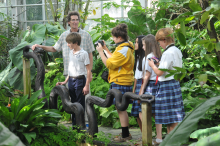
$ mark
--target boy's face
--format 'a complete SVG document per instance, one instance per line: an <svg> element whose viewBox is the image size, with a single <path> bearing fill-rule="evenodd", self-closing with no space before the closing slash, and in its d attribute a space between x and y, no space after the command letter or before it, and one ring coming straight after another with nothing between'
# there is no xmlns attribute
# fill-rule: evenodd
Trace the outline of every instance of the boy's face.
<svg viewBox="0 0 220 146"><path fill-rule="evenodd" d="M70 50L74 49L74 48L76 44L74 44L71 42L72 43L67 43L67 45L70 49Z"/></svg>
<svg viewBox="0 0 220 146"><path fill-rule="evenodd" d="M71 19L68 23L72 29L78 29L79 21L79 19L77 15L73 15L72 14Z"/></svg>

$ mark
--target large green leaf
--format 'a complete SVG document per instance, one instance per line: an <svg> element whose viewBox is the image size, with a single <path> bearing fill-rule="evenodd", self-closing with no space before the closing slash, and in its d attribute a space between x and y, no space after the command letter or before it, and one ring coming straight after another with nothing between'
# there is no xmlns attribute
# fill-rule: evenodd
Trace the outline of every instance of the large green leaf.
<svg viewBox="0 0 220 146"><path fill-rule="evenodd" d="M24 90L23 89L23 72L21 71L16 67L12 68L14 69L11 69L7 77L8 81L10 85L10 86L14 87L14 89ZM31 80L33 80L35 76L36 72L36 68L34 66L34 64L33 64L30 69L31 73Z"/></svg>
<svg viewBox="0 0 220 146"><path fill-rule="evenodd" d="M14 115L17 113L18 106L20 102L20 99L19 98L15 98L11 103L11 110Z"/></svg>
<svg viewBox="0 0 220 146"><path fill-rule="evenodd" d="M24 107L28 98L28 95L26 95L22 97L21 96L19 104L17 108L17 112L16 110L14 117L15 115L15 119L16 118L21 109Z"/></svg>
<svg viewBox="0 0 220 146"><path fill-rule="evenodd" d="M27 105L31 105L35 100L36 102L36 100L38 97L42 92L42 90L37 90L39 91L34 92L30 99L28 101Z"/></svg>
<svg viewBox="0 0 220 146"><path fill-rule="evenodd" d="M219 139L220 132L219 132L217 133L216 133L202 139L195 143L190 144L189 146L218 146L220 143L220 137Z"/></svg>
<svg viewBox="0 0 220 146"><path fill-rule="evenodd" d="M212 55L206 54L204 56L207 61L208 61L209 65L211 65L215 70L215 71L220 73L220 66L218 62L217 57L213 57Z"/></svg>
<svg viewBox="0 0 220 146"><path fill-rule="evenodd" d="M28 44L29 46L29 43L25 41L21 43L17 46L9 51L10 59L11 59L13 64L21 71L23 70L23 62L22 58L23 54L23 47L27 46Z"/></svg>
<svg viewBox="0 0 220 146"><path fill-rule="evenodd" d="M198 106L184 118L182 122L180 123L168 134L160 145L161 146L179 146L183 143L186 143L188 140L191 132L197 129L198 125L197 126L199 119L203 118L206 112L211 106L215 105L218 100L220 100L220 96L216 96L218 97L213 97L204 102Z"/></svg>
<svg viewBox="0 0 220 146"><path fill-rule="evenodd" d="M194 12L197 11L202 11L202 9L198 3L197 4L197 0L190 0L189 5L190 9L194 11Z"/></svg>
<svg viewBox="0 0 220 146"><path fill-rule="evenodd" d="M182 34L184 33L178 32L177 35L179 39L180 44L184 46L186 46L186 39L184 35Z"/></svg>
<svg viewBox="0 0 220 146"><path fill-rule="evenodd" d="M10 62L6 68L0 73L0 86L4 80L5 81L6 78L9 73L10 70L12 66L12 62Z"/></svg>
<svg viewBox="0 0 220 146"><path fill-rule="evenodd" d="M37 38L41 38L44 39L45 38L46 30L46 26L42 24L34 24L32 27L32 29L34 32L33 31L31 35L33 36L31 37L36 36Z"/></svg>
<svg viewBox="0 0 220 146"><path fill-rule="evenodd" d="M33 138L34 140L36 137L36 133L35 132L31 132L29 133L22 133L28 141L29 143L30 144Z"/></svg>
<svg viewBox="0 0 220 146"><path fill-rule="evenodd" d="M205 138L206 137L210 135L215 133L220 132L220 128L218 125L217 127L213 127L204 129L201 129L197 130L190 135L190 138L199 139Z"/></svg>
<svg viewBox="0 0 220 146"><path fill-rule="evenodd" d="M0 124L0 145L3 146L25 146L17 136L15 135L1 123Z"/></svg>

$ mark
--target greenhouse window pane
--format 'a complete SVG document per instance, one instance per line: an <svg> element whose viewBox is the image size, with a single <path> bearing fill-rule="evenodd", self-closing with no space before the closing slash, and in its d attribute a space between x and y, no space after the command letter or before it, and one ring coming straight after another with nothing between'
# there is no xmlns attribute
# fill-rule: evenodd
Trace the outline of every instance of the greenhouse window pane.
<svg viewBox="0 0 220 146"><path fill-rule="evenodd" d="M26 0L26 4L42 4L42 0Z"/></svg>
<svg viewBox="0 0 220 146"><path fill-rule="evenodd" d="M26 9L27 20L43 20L42 15L42 6L27 6Z"/></svg>

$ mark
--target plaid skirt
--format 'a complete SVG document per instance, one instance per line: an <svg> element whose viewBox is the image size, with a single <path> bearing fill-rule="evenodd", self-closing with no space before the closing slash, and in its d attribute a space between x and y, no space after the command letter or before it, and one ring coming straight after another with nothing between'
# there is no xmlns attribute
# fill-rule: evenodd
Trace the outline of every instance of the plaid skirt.
<svg viewBox="0 0 220 146"><path fill-rule="evenodd" d="M184 119L185 115L183 103L181 90L179 82L173 79L168 81L158 82L159 86L155 99L155 123L158 124L168 124L181 122Z"/></svg>
<svg viewBox="0 0 220 146"><path fill-rule="evenodd" d="M147 85L146 85L144 94L146 94L156 96L157 92L159 85L158 87L158 82L155 86L155 82L157 81L153 80L149 80ZM155 112L155 104L156 98L155 96L155 101L153 102L151 102L152 110L152 114L156 113ZM141 112L141 106L139 109L139 112Z"/></svg>
<svg viewBox="0 0 220 146"><path fill-rule="evenodd" d="M132 92L132 86L119 85L114 83L115 82L112 82L110 88L111 89L119 89L117 90L121 91L122 95L126 92ZM115 106L115 99L114 97L113 103ZM132 100L130 100L130 103L132 103Z"/></svg>
<svg viewBox="0 0 220 146"><path fill-rule="evenodd" d="M132 104L131 114L132 115L130 116L139 117L139 108L141 107L140 102L138 105L138 100L134 100ZM135 93L135 94L139 95L140 90L142 83L142 79L138 79L136 84Z"/></svg>

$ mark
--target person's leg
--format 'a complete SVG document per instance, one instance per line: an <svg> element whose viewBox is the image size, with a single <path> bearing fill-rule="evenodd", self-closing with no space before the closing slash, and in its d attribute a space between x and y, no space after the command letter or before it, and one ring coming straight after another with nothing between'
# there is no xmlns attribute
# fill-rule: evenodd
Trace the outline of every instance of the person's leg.
<svg viewBox="0 0 220 146"><path fill-rule="evenodd" d="M138 117L137 116L137 121L141 131L142 133L142 122L140 118Z"/></svg>
<svg viewBox="0 0 220 146"><path fill-rule="evenodd" d="M172 124L168 124L167 127L167 132L168 134L179 124L177 123L170 123Z"/></svg>
<svg viewBox="0 0 220 146"><path fill-rule="evenodd" d="M76 91L76 102L79 102L83 107L85 113L85 95L83 93L83 89L85 85L86 81L85 77L84 79L77 79L76 84L76 88L75 86L76 90L75 93Z"/></svg>
<svg viewBox="0 0 220 146"><path fill-rule="evenodd" d="M69 93L71 100L72 103L76 102L76 98L75 87L74 88L75 84L75 81L71 78L69 78L68 86L69 88ZM75 126L76 125L75 114L70 115L72 116L72 125Z"/></svg>

